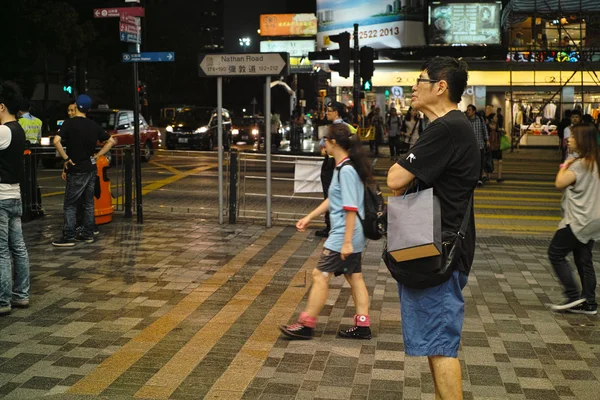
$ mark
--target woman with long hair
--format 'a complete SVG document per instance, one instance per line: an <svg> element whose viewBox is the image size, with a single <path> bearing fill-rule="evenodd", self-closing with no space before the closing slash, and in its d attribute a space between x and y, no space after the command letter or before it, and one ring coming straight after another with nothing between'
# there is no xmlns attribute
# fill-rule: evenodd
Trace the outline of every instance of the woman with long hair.
<svg viewBox="0 0 600 400"><path fill-rule="evenodd" d="M405 138L405 143L408 144L407 150L414 145L423 131L424 127L423 120L420 116L420 112L417 110L410 107L407 112L402 130Z"/></svg>
<svg viewBox="0 0 600 400"><path fill-rule="evenodd" d="M489 135L490 150L491 154L492 162L497 159L498 163L498 167L493 169L497 172L497 182L500 183L504 181L502 177L502 172L503 166L501 144L501 137L505 134L504 130L500 127L498 118L496 114L492 113L486 117L486 123ZM491 179L491 172L489 175Z"/></svg>
<svg viewBox="0 0 600 400"><path fill-rule="evenodd" d="M282 333L292 339L312 339L318 316L324 305L328 295L328 285L332 275L338 276L343 274L350 285L356 309L353 327L338 332L341 337L360 339L371 339L370 322L368 307L369 303L368 292L362 276L361 257L365 247L365 238L360 218L365 218L364 203L364 185L373 180L370 163L362 152L360 138L356 135L351 134L350 128L345 124L335 124L330 126L325 137L326 152L334 157L336 165L328 196L316 209L297 222L296 226L299 231L305 231L311 221L329 210L330 216L331 228L318 264L312 273L313 281L305 310L300 314L297 323L280 327Z"/></svg>
<svg viewBox="0 0 600 400"><path fill-rule="evenodd" d="M562 163L555 182L557 188L563 190L562 211L563 217L548 249L548 256L556 274L563 286L566 299L563 303L550 306L552 310L592 315L597 314L597 305L595 292L596 280L592 257L593 241L600 239L600 147L597 141L598 130L592 124L580 124L573 127L568 142L570 152L579 154L576 158L571 158ZM577 286L572 270L565 257L572 251L581 283L581 292Z"/></svg>

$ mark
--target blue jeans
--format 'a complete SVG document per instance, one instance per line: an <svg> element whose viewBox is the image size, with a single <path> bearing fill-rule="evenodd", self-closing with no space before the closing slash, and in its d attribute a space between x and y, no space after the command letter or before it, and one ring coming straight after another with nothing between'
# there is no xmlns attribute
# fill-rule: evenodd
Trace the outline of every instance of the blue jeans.
<svg viewBox="0 0 600 400"><path fill-rule="evenodd" d="M66 240L74 240L76 233L77 209L78 203L81 199L83 206L83 219L82 236L85 238L93 237L94 211L94 193L96 174L95 170L90 172L68 174L64 202L64 217L63 238Z"/></svg>
<svg viewBox="0 0 600 400"><path fill-rule="evenodd" d="M25 300L29 298L30 277L28 253L23 238L21 223L22 207L21 199L8 199L6 200L0 200L0 307L10 306L11 300ZM13 270L11 274L11 252L14 263Z"/></svg>

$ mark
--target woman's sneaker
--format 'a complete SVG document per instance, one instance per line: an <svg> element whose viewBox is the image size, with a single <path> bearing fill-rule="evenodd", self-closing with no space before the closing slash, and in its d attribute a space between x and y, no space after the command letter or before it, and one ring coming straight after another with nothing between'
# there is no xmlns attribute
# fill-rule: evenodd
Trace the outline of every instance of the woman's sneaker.
<svg viewBox="0 0 600 400"><path fill-rule="evenodd" d="M585 299L570 299L558 304L552 304L549 306L551 310L556 311L565 311L573 308L582 304L583 303L585 303Z"/></svg>
<svg viewBox="0 0 600 400"><path fill-rule="evenodd" d="M285 326L279 326L282 333L291 339L304 340L308 340L312 339L313 333L313 329L303 325L299 323L294 324Z"/></svg>
<svg viewBox="0 0 600 400"><path fill-rule="evenodd" d="M356 339L361 339L368 340L372 338L370 327L363 327L355 326L345 330L340 330L338 333L340 337Z"/></svg>
<svg viewBox="0 0 600 400"><path fill-rule="evenodd" d="M567 309L567 312L579 314L592 315L596 315L597 313L597 306L588 304L589 303L585 302L569 309Z"/></svg>

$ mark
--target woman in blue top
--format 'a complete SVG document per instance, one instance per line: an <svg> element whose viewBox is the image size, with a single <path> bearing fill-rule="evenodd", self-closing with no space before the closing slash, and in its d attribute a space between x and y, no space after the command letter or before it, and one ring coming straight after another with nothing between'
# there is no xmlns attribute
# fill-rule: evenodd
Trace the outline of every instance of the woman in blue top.
<svg viewBox="0 0 600 400"><path fill-rule="evenodd" d="M325 138L326 151L335 158L336 166L328 194L328 198L318 207L296 224L298 231L305 231L311 220L329 211L331 223L331 229L318 264L312 273L313 281L306 309L300 315L297 323L279 328L285 335L293 339L311 339L318 316L324 305L328 295L328 285L332 275L338 276L343 274L351 286L356 309L353 327L339 332L342 337L365 339L371 339L370 323L368 308L369 302L367 289L362 276L361 257L365 247L365 238L361 222L357 217L364 218L364 183L372 179L371 167L362 152L360 140L357 135L352 135L347 124L335 124L330 126Z"/></svg>

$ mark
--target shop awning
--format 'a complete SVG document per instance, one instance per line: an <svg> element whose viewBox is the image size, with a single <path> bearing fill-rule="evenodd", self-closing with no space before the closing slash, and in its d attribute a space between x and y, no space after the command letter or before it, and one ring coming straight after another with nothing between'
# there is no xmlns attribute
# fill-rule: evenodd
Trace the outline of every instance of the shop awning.
<svg viewBox="0 0 600 400"><path fill-rule="evenodd" d="M502 26L507 27L514 22L522 21L524 16L531 16L535 13L539 14L574 13L584 12L588 13L592 12L599 13L598 0L511 0L503 10L502 19Z"/></svg>

